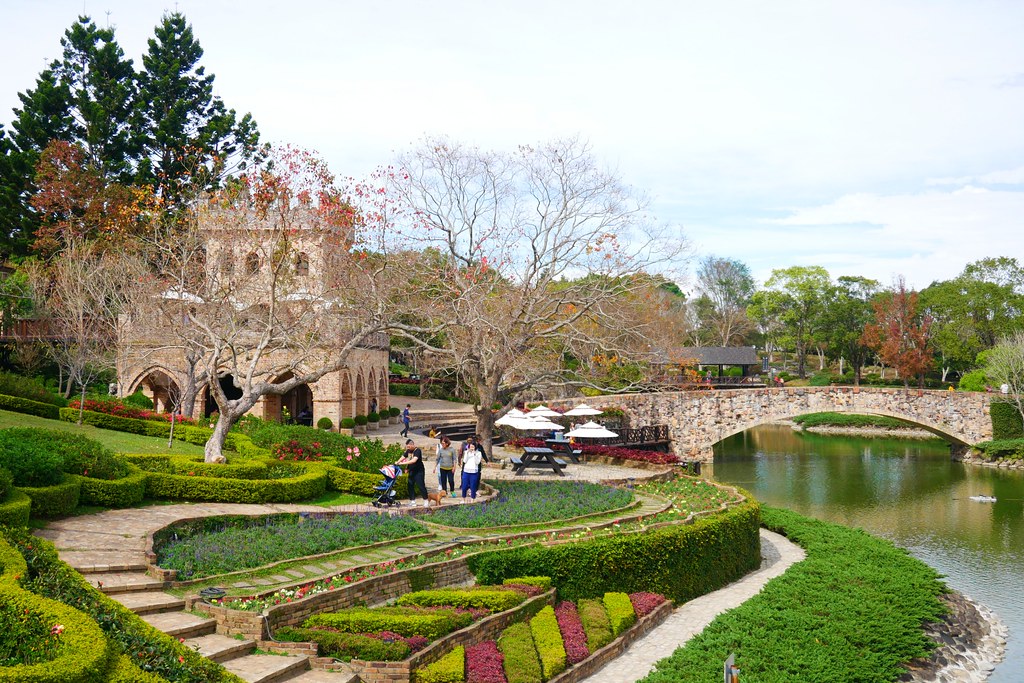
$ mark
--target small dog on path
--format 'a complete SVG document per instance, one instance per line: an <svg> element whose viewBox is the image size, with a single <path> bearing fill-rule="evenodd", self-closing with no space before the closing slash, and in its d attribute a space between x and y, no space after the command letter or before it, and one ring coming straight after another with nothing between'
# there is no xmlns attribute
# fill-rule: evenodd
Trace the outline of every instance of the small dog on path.
<svg viewBox="0 0 1024 683"><path fill-rule="evenodd" d="M442 506L442 500L446 497L446 493L443 491L439 491L435 492L431 492L427 494L428 502L438 506Z"/></svg>

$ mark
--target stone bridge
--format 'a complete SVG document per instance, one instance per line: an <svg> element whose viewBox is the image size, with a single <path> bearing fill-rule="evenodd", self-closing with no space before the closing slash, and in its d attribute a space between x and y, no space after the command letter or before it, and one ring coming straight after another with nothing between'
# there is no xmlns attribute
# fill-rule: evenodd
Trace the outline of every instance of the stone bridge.
<svg viewBox="0 0 1024 683"><path fill-rule="evenodd" d="M596 407L618 407L626 411L631 425L668 424L674 450L681 459L713 461L713 445L725 438L756 426L815 412L833 412L888 416L911 423L946 439L955 449L993 438L989 414L990 396L984 393L831 386L815 387L721 390L619 395L587 399L587 404Z"/></svg>

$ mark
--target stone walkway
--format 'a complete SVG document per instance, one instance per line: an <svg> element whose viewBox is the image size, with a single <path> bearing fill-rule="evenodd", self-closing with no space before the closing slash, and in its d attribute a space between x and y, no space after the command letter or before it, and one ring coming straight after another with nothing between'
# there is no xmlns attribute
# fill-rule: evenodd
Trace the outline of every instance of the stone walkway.
<svg viewBox="0 0 1024 683"><path fill-rule="evenodd" d="M783 574L791 565L805 558L805 551L781 535L761 529L762 567L723 588L690 601L676 609L668 619L635 643L620 657L584 680L590 683L632 683L648 676L656 662L668 656L695 635L699 633L718 615L741 604L758 593L768 581Z"/></svg>

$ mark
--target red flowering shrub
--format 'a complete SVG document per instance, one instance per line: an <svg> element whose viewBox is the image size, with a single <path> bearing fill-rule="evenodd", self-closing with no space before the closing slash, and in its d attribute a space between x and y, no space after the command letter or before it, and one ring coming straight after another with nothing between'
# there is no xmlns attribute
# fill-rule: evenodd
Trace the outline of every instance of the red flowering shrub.
<svg viewBox="0 0 1024 683"><path fill-rule="evenodd" d="M306 443L293 439L292 439L272 445L272 455L279 460L304 461L318 461L322 460L323 454L320 441L313 441Z"/></svg>
<svg viewBox="0 0 1024 683"><path fill-rule="evenodd" d="M593 455L658 464L673 464L679 461L675 454L651 451L577 442L576 447L580 449L584 455ZM513 447L543 447L547 445L544 440L535 438L512 439L507 444Z"/></svg>
<svg viewBox="0 0 1024 683"><path fill-rule="evenodd" d="M97 412L120 417L169 422L172 416L169 412L161 413L136 407L114 399L104 400L86 399L84 409L88 411ZM196 420L179 415L175 417L175 422L185 424L194 424ZM82 402L78 398L69 402L69 407L78 410Z"/></svg>
<svg viewBox="0 0 1024 683"><path fill-rule="evenodd" d="M546 590L538 585L524 584L505 584L500 586L494 586L494 588L512 590L523 594L529 597L533 597L542 593Z"/></svg>
<svg viewBox="0 0 1024 683"><path fill-rule="evenodd" d="M570 601L562 601L555 606L555 615L563 640L569 665L577 664L587 658L590 654L587 644L587 639L575 604Z"/></svg>
<svg viewBox="0 0 1024 683"><path fill-rule="evenodd" d="M499 650L495 641L488 640L466 648L465 652L466 658L466 683L508 683L503 669L504 656Z"/></svg>
<svg viewBox="0 0 1024 683"><path fill-rule="evenodd" d="M648 592L638 592L629 594L629 598L632 604L637 618L642 617L652 612L656 607L665 602L666 598L662 595Z"/></svg>
<svg viewBox="0 0 1024 683"><path fill-rule="evenodd" d="M431 642L425 637L417 635L407 637L391 631L381 631L374 633L365 633L366 636L387 642L405 642L409 647L411 652L419 652ZM323 629L326 630L337 630L335 629Z"/></svg>

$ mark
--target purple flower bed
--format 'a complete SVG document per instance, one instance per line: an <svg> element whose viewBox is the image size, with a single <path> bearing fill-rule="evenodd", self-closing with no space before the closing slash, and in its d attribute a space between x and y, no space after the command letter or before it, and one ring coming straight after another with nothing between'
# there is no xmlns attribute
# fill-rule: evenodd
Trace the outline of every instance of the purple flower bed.
<svg viewBox="0 0 1024 683"><path fill-rule="evenodd" d="M495 641L490 640L465 648L467 683L508 683L503 668L504 656L499 650Z"/></svg>
<svg viewBox="0 0 1024 683"><path fill-rule="evenodd" d="M495 588L499 588L507 590L513 590L521 593L530 598L545 592L545 590L539 586L530 584L507 584L500 586L494 586Z"/></svg>
<svg viewBox="0 0 1024 683"><path fill-rule="evenodd" d="M420 651L430 643L428 639L422 636L414 636L406 637L390 631L382 631L375 633L365 633L366 636L387 642L405 642L413 653ZM323 628L318 630L325 630L336 631L336 629Z"/></svg>
<svg viewBox="0 0 1024 683"><path fill-rule="evenodd" d="M645 616L651 612L667 599L662 595L648 592L639 592L629 594L630 601L638 618Z"/></svg>
<svg viewBox="0 0 1024 683"><path fill-rule="evenodd" d="M555 616L561 632L569 665L577 664L587 658L590 654L587 644L587 639L575 603L568 601L562 601L555 606Z"/></svg>

